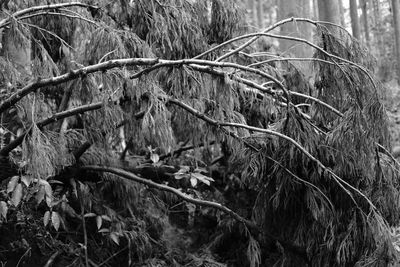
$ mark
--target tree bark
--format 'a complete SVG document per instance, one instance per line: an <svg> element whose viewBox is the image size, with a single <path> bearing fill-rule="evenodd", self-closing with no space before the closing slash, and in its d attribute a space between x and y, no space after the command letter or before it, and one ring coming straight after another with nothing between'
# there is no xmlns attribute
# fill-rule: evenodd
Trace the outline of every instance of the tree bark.
<svg viewBox="0 0 400 267"><path fill-rule="evenodd" d="M395 36L395 42L396 62L396 67L397 81L399 85L400 83L400 9L399 11L400 5L399 0L392 0L393 21L393 25Z"/></svg>
<svg viewBox="0 0 400 267"><path fill-rule="evenodd" d="M352 31L353 37L359 40L360 40L360 26L358 12L358 5L357 0L349 0L350 8L350 12Z"/></svg>
<svg viewBox="0 0 400 267"><path fill-rule="evenodd" d="M370 48L370 35L369 31L370 31L369 27L368 18L368 8L367 4L368 4L367 0L361 0L361 5L362 15L361 17L363 25L363 29L365 37L365 42L366 46Z"/></svg>
<svg viewBox="0 0 400 267"><path fill-rule="evenodd" d="M257 19L258 25L257 25L260 30L264 29L264 1L262 0L258 0L257 7L258 5L257 12Z"/></svg>
<svg viewBox="0 0 400 267"><path fill-rule="evenodd" d="M337 0L318 0L318 7L319 19L323 21L325 21L333 23L340 25L340 18L339 1Z"/></svg>
<svg viewBox="0 0 400 267"><path fill-rule="evenodd" d="M343 0L339 0L339 7L340 17L340 21L342 26L345 26L345 18L344 13Z"/></svg>

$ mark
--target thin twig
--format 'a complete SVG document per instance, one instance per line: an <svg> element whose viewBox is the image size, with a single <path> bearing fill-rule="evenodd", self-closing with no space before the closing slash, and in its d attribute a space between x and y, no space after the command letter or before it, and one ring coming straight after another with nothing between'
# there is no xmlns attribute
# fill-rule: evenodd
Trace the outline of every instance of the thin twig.
<svg viewBox="0 0 400 267"><path fill-rule="evenodd" d="M53 253L44 266L45 267L51 267L55 260L57 256L61 254L62 253L58 250L54 253Z"/></svg>

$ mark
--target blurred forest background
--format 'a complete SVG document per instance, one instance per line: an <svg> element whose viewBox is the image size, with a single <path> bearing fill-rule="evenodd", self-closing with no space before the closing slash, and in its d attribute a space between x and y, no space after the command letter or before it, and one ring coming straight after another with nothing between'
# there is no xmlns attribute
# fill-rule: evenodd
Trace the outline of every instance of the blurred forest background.
<svg viewBox="0 0 400 267"><path fill-rule="evenodd" d="M247 19L252 30L257 31L279 20L292 17L301 17L313 19L330 21L343 27L353 35L364 47L368 49L376 62L375 74L381 82L385 83L384 101L391 120L391 133L394 143L394 152L395 156L400 156L400 133L398 125L400 121L399 106L399 78L400 74L399 65L400 58L399 51L399 8L399 3L395 0L382 1L376 0L353 0L325 1L290 1L286 0L268 1L259 1L255 0L243 3L247 13ZM307 47L287 40L270 40L266 42L282 55L291 55L299 57L310 57L314 52ZM293 24L280 28L280 34L303 38L312 42L314 34L311 26L304 24Z"/></svg>
<svg viewBox="0 0 400 267"><path fill-rule="evenodd" d="M100 0L65 1L59 0L1 0L0 8L0 266L191 266L202 267L245 266L400 266L400 164L396 159L400 154L400 0Z"/></svg>

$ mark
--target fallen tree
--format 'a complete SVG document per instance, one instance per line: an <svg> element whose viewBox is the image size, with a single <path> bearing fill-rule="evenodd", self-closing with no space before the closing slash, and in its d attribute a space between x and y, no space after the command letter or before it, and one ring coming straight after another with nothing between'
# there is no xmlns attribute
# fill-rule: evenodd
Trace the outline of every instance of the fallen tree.
<svg viewBox="0 0 400 267"><path fill-rule="evenodd" d="M37 252L48 256L47 266L60 257L60 264L105 264L112 261L113 265L192 263L197 259L219 266L225 262L255 266L271 264L326 266L362 265L386 266L397 262L397 252L393 246L390 226L398 224L399 205L398 164L391 155L386 113L379 96L381 86L374 78L369 54L341 28L331 33L324 23L300 18L280 21L260 33L245 34L238 26L242 15L234 1L217 0L208 7L209 1L169 1L183 4L180 9L157 1L123 1L109 5L100 1L97 7L85 2L28 7L21 3L7 6L12 15L0 20L0 28L4 28L4 50L0 60L3 72L0 96L1 132L0 163L3 167L0 178L6 188L4 195L0 195L0 226L5 229L23 213L23 218L34 217L34 226L43 231L50 225L53 232L66 230L53 240L53 246L44 245ZM265 37L288 39L315 50L314 58L286 58L275 55L251 56L259 48L255 40ZM303 39L274 34L270 32L286 23L312 24L321 40L315 44ZM314 62L313 83L309 82L297 66L304 61ZM62 249L67 242L79 251L72 253ZM183 220L184 227L175 226L173 220ZM33 212L32 204L40 208L39 215ZM10 252L0 256L0 261L10 256ZM168 235L173 228L181 234ZM32 249L29 242L20 249ZM18 43L16 51L9 43ZM182 206L181 210L174 215L175 208ZM192 242L183 241L189 235ZM208 220L208 227L200 228Z"/></svg>

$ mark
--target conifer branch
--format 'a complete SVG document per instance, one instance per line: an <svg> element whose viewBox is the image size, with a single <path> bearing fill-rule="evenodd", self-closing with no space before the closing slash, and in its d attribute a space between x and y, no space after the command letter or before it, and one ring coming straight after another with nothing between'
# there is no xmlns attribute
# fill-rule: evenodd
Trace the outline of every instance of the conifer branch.
<svg viewBox="0 0 400 267"><path fill-rule="evenodd" d="M157 63L159 59L149 58L130 58L126 59L111 60L97 64L92 65L71 71L62 75L50 78L42 79L30 83L19 90L13 94L5 100L0 104L0 114L4 112L7 109L15 104L21 99L28 94L37 90L42 87L58 85L79 77L82 77L88 74L101 71L105 71L113 68L120 67L136 65L153 65Z"/></svg>
<svg viewBox="0 0 400 267"><path fill-rule="evenodd" d="M288 136L278 132L272 130L260 128L238 123L224 122L218 121L211 118L202 113L188 105L178 100L170 98L168 102L177 105L190 113L195 116L210 124L219 128L222 127L227 127L242 128L251 131L264 133L271 136L275 136L279 138L287 141L293 145L298 149L308 158L315 163L320 168L330 175L335 181L338 186L341 187L352 200L358 207L358 204L349 190L350 189L360 195L369 205L372 209L372 211L378 212L375 206L369 198L363 193L358 189L353 186L337 175L329 168L324 165L321 161L316 158L311 154L300 144L295 140ZM229 133L232 131L224 129Z"/></svg>
<svg viewBox="0 0 400 267"><path fill-rule="evenodd" d="M112 173L119 176L148 186L154 188L172 193L178 196L184 200L190 203L197 205L211 207L220 210L234 218L236 220L242 223L248 227L254 234L254 232L259 234L260 230L257 225L253 222L246 219L242 217L238 214L225 206L215 202L193 198L190 196L172 187L163 184L159 184L150 180L142 178L132 173L118 168L101 166L90 165L80 167L80 169L90 171L103 172L107 172Z"/></svg>
<svg viewBox="0 0 400 267"><path fill-rule="evenodd" d="M35 13L20 17L19 20L23 20L28 19L33 17L44 16L59 16L68 18L73 19L78 19L95 25L99 27L100 25L94 21L79 15L80 14L74 13L72 13L76 15L72 15L59 12L51 12L47 11L45 12L41 12ZM69 10L64 10L60 10L64 12L71 11ZM8 22L3 26L7 26L10 22Z"/></svg>
<svg viewBox="0 0 400 267"><path fill-rule="evenodd" d="M62 119L65 118L69 117L82 113L93 110L99 109L105 104L102 102L97 102L99 103L90 104L81 106L76 108L61 112L55 114L50 117L43 120L37 123L37 127L40 129L47 125ZM27 135L31 132L32 127L30 127L30 129L26 131L17 137L16 139L0 150L0 156L7 156L10 152L21 144L26 136Z"/></svg>
<svg viewBox="0 0 400 267"><path fill-rule="evenodd" d="M0 21L0 29L5 27L9 22L11 18L18 19L18 18L27 14L39 11L48 10L60 9L61 8L75 6L94 9L98 9L98 7L91 5L86 4L79 2L72 2L68 3L50 4L49 5L35 6L21 10L18 11L12 14L11 15L11 16Z"/></svg>
<svg viewBox="0 0 400 267"><path fill-rule="evenodd" d="M217 61L221 61L226 58L242 50L251 44L258 39L258 36L256 36L249 34L245 34L247 35L242 35L231 39L204 52L193 58L197 59L209 54L227 45L236 41L253 37L253 38L248 41L244 44L233 51L225 55L224 55L217 59ZM315 22L309 19L299 18L289 18L280 21L262 31L262 33L266 33L271 31L278 27L279 27L287 23L297 21L302 22L300 21L308 22L314 24L315 24Z"/></svg>
<svg viewBox="0 0 400 267"><path fill-rule="evenodd" d="M82 114L86 112L96 110L102 108L104 105L104 101L95 103L84 105L71 109L53 114L53 115L41 121L36 124L39 129L41 129L46 126L52 123L56 122L65 118L73 116L78 114ZM6 156L14 149L20 145L23 141L26 135L30 134L32 126L30 129L23 133L6 146L0 150L0 156ZM134 115L134 117L139 118L143 117L143 112L139 112ZM116 125L116 128L120 127L120 125Z"/></svg>
<svg viewBox="0 0 400 267"><path fill-rule="evenodd" d="M226 72L213 69L207 66L231 67L249 71L258 74L275 82L286 94L300 96L320 104L337 114L340 112L328 104L320 100L310 96L294 92L289 91L282 83L272 76L264 72L237 64L231 63L207 61L208 60L192 60L188 59L178 60L162 60L155 58L129 58L125 59L116 59L84 67L55 77L44 79L40 79L25 86L0 103L0 114L15 104L25 96L30 93L35 91L42 87L58 85L79 77L81 77L91 73L108 70L114 68L128 66L153 66L133 75L132 78L137 78L146 73L161 67L185 65L189 64L195 70L224 77L226 76ZM262 86L252 81L233 75L232 74L231 79L242 83L246 85L268 94L285 102L289 102L287 98L279 97L280 92Z"/></svg>
<svg viewBox="0 0 400 267"><path fill-rule="evenodd" d="M142 178L132 173L118 168L102 166L90 165L80 167L81 170L91 171L98 172L108 172L129 180L140 183L159 190L169 192L179 197L185 201L199 206L210 207L221 211L230 216L237 221L244 224L249 230L252 235L256 237L261 233L261 230L254 222L244 218L232 210L225 206L221 204L216 202L198 199L190 196L186 194L175 188L162 184L157 183L147 179ZM308 257L306 252L304 248L295 245L282 240L278 237L273 234L263 231L262 233L266 235L267 237L277 241L286 249L300 256L308 261Z"/></svg>

